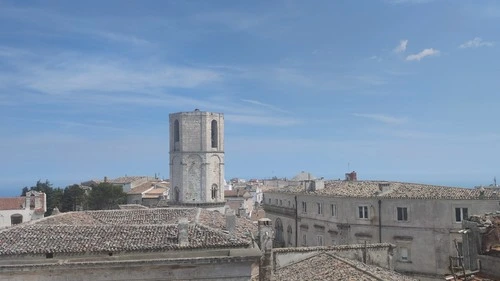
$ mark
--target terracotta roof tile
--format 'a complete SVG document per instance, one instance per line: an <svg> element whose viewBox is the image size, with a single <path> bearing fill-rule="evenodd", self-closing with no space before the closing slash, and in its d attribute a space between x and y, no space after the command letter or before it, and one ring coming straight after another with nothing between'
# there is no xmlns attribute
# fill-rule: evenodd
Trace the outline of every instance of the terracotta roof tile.
<svg viewBox="0 0 500 281"><path fill-rule="evenodd" d="M25 201L25 197L14 197L12 198L0 198L0 210L11 210L24 209Z"/></svg>

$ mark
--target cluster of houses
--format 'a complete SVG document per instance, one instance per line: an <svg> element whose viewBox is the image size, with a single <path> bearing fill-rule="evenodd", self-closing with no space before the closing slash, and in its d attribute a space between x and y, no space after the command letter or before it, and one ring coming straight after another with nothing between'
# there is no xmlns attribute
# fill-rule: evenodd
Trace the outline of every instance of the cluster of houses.
<svg viewBox="0 0 500 281"><path fill-rule="evenodd" d="M359 180L356 172L347 173L343 180L324 180L304 171L290 179L249 180L233 179L228 183L224 180L224 114L195 111L170 114L170 180L162 180L155 177L124 177L102 180L122 187L127 196L127 204L120 206L120 210L56 213L46 218L46 194L30 191L24 197L0 199L0 273L0 279L13 280L189 280L485 280L500 280L500 191L497 187L463 188L391 181ZM93 180L81 183L82 189L89 190L101 180Z"/></svg>

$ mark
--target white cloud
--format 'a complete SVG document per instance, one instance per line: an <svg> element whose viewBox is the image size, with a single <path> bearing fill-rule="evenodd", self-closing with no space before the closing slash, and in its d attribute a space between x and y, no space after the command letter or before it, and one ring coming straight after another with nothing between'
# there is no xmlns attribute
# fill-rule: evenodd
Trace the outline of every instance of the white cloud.
<svg viewBox="0 0 500 281"><path fill-rule="evenodd" d="M394 52L399 53L405 52L406 48L407 48L408 40L406 39L402 40L401 40L399 44L394 50Z"/></svg>
<svg viewBox="0 0 500 281"><path fill-rule="evenodd" d="M477 37L475 37L475 38L464 43L459 46L459 48L469 48L486 47L490 47L494 45L494 43L492 42L483 41L481 38Z"/></svg>
<svg viewBox="0 0 500 281"><path fill-rule="evenodd" d="M368 118L369 119L387 124L402 124L407 122L407 119L405 118L396 117L382 114L374 114L358 113L354 113L351 115L358 117Z"/></svg>
<svg viewBox="0 0 500 281"><path fill-rule="evenodd" d="M429 49L425 49L420 52L416 54L408 55L406 58L407 61L419 61L424 58L428 56L435 56L440 54L440 51L432 48L427 48Z"/></svg>

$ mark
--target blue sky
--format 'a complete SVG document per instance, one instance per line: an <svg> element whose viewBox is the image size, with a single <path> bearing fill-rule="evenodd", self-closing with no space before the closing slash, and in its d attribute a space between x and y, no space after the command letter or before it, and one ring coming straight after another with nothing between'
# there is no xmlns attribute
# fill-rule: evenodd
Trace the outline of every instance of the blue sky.
<svg viewBox="0 0 500 281"><path fill-rule="evenodd" d="M303 1L0 1L0 195L17 195L22 187L46 179L61 187L93 178L159 174L168 178L168 113L195 110L224 112L226 121L226 177L260 178L273 176L290 177L303 170L328 178L341 178L348 169L357 171L360 179L380 179L467 186L491 183L498 170L500 132L498 128L500 76L500 1L415 0Z"/></svg>

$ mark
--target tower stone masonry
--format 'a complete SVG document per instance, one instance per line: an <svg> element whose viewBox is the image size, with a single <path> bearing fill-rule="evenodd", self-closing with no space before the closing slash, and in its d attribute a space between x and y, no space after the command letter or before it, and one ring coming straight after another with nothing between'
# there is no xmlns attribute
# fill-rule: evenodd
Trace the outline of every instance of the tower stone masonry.
<svg viewBox="0 0 500 281"><path fill-rule="evenodd" d="M170 138L170 200L172 205L196 206L214 209L223 208L225 203L224 196L224 117L222 113L202 112L197 109L191 112L185 112L173 113L169 115Z"/></svg>

